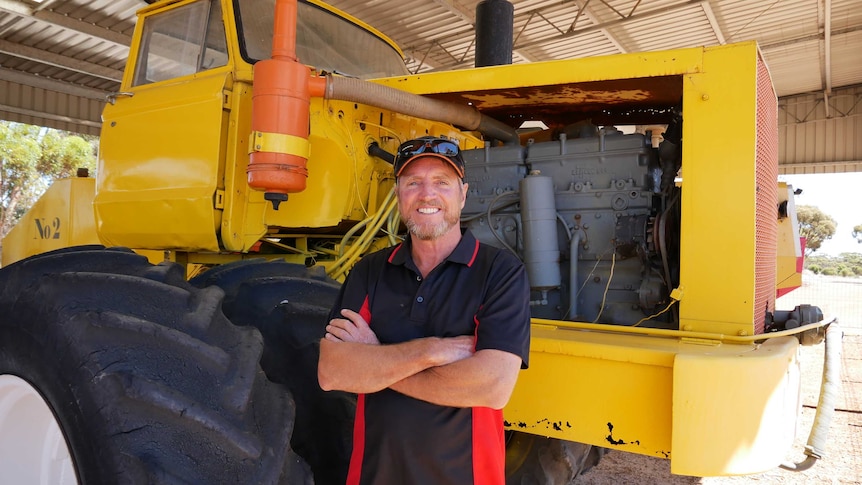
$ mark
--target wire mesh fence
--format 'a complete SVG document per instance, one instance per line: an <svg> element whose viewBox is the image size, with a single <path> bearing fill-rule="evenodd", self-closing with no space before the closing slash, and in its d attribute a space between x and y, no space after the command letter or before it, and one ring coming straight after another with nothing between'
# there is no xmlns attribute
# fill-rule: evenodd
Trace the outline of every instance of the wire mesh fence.
<svg viewBox="0 0 862 485"><path fill-rule="evenodd" d="M819 275L806 271L803 275L801 287L780 298L776 302L776 309L783 310L789 310L800 304L809 304L819 306L827 318L837 317L846 334L862 334L862 277L847 277Z"/></svg>

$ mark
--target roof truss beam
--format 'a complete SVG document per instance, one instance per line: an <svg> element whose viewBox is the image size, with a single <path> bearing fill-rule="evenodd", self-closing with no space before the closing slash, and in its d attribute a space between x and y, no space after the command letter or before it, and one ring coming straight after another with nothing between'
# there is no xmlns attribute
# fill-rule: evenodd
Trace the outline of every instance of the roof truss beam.
<svg viewBox="0 0 862 485"><path fill-rule="evenodd" d="M606 28L599 29L599 31L620 53L624 53L628 52L628 49L624 47L620 41ZM587 0L578 15L580 18L581 13L594 25L599 24L597 18L589 7L590 0ZM621 14L614 9L611 9L624 18L628 18L632 16L640 3L639 0L632 8L628 16ZM575 23L573 21L570 31L574 30ZM603 0L604 5L608 5ZM577 22L577 18L576 16L575 22Z"/></svg>
<svg viewBox="0 0 862 485"><path fill-rule="evenodd" d="M0 67L0 80L3 80L23 85L49 90L80 97L102 101L104 102L106 93L101 90L86 87L18 71L6 68Z"/></svg>
<svg viewBox="0 0 862 485"><path fill-rule="evenodd" d="M97 128L101 128L101 123L83 119L49 113L42 111L30 110L2 104L0 104L0 111L3 111L20 115L74 124Z"/></svg>
<svg viewBox="0 0 862 485"><path fill-rule="evenodd" d="M634 7L628 16L618 19L593 25L579 29L567 31L561 34L540 39L529 41L515 47L521 49L540 45L592 32L599 31L634 20L641 20L657 16L696 5L704 4L709 0L687 0L669 6L657 8L647 11L641 13L637 13Z"/></svg>
<svg viewBox="0 0 862 485"><path fill-rule="evenodd" d="M5 54L40 63L98 77L112 81L120 82L122 78L122 71L110 68L86 61L75 59L48 51L10 42L0 39L0 52Z"/></svg>
<svg viewBox="0 0 862 485"><path fill-rule="evenodd" d="M82 33L124 47L129 47L131 43L131 37L125 34L101 27L94 24L70 17L48 10L41 10L28 7L21 2L12 0L0 0L0 11L9 14L20 17L27 17L35 19L41 22L47 23Z"/></svg>
<svg viewBox="0 0 862 485"><path fill-rule="evenodd" d="M641 2L638 0L627 14L614 10L621 18L606 22L598 23L595 16L584 8L578 7L579 13L572 25L565 30L559 28L542 15L541 9L536 9L516 15L516 19L528 15L527 24L537 15L549 23L560 33L548 37L521 42L515 41L513 48L516 53L527 60L532 62L533 58L525 56L526 49L592 32L599 31L622 52L628 51L607 29L630 21L646 19L682 9L707 3L709 0L686 0L667 6L645 11L638 11ZM475 26L475 19L473 15L467 12L465 8L452 0L433 0L438 4L444 6L457 16ZM594 24L580 29L575 28L578 20L583 15ZM433 70L444 70L456 67L461 63L456 62L434 66ZM425 52L427 44L415 48L415 50ZM446 53L457 62L457 57L447 51ZM516 38L520 39L525 26ZM589 4L590 0L586 1L585 7Z"/></svg>
<svg viewBox="0 0 862 485"><path fill-rule="evenodd" d="M432 0L437 4L443 7L448 11L457 17L475 28L476 21L475 12L472 12L464 6L454 0ZM529 62L535 62L537 59L522 51L513 50L513 54L520 56ZM465 52L458 64L463 63L468 57L470 50L475 46L475 37L471 44ZM458 60L458 56L453 56L450 52L446 51L453 59ZM438 44L436 45L443 47ZM434 66L438 68L439 66Z"/></svg>
<svg viewBox="0 0 862 485"><path fill-rule="evenodd" d="M722 29L721 29L711 5L709 2L703 2L701 6L705 15L706 16L716 38L719 44L723 45L727 43L724 35Z"/></svg>

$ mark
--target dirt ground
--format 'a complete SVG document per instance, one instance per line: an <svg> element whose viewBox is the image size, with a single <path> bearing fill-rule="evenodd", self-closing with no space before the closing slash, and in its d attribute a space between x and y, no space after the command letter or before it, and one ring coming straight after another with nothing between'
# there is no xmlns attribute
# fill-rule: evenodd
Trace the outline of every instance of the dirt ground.
<svg viewBox="0 0 862 485"><path fill-rule="evenodd" d="M793 472L777 468L762 474L740 477L712 477L706 478L679 476L670 474L670 462L662 459L621 452L609 452L597 466L574 481L575 485L646 484L694 484L725 485L745 483L780 484L862 484L862 279L834 278L805 275L802 287L779 300L777 309L790 309L803 302L821 306L826 314L837 317L844 332L842 363L842 387L830 427L826 456L810 469L803 472ZM795 444L787 458L788 462L801 461L805 456L803 452L815 413L819 394L823 359L823 345L801 348L800 359L802 367L802 410Z"/></svg>

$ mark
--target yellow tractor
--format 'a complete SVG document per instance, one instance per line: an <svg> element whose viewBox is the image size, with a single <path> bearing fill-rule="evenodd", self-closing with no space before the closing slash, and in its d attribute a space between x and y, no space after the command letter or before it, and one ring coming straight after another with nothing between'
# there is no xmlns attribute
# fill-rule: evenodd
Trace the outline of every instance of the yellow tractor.
<svg viewBox="0 0 862 485"><path fill-rule="evenodd" d="M817 306L776 310L776 290L799 284L792 193L777 184L777 98L756 43L417 74L407 72L400 49L377 30L317 0L158 0L140 11L120 91L110 94L104 111L97 174L57 182L3 242L0 301L0 466L10 483L287 483L344 483L356 399L347 393L324 393L316 382L317 346L339 283L362 255L398 242L402 234L393 193L392 154L404 140L429 135L450 138L463 148L470 190L461 220L482 242L507 249L525 261L532 288L531 367L522 372L505 414L508 483L567 483L611 449L669 459L675 474L703 476L759 473L783 463L793 440L800 406L798 345L821 342L830 333ZM801 466L808 466L823 450L817 441Z"/></svg>

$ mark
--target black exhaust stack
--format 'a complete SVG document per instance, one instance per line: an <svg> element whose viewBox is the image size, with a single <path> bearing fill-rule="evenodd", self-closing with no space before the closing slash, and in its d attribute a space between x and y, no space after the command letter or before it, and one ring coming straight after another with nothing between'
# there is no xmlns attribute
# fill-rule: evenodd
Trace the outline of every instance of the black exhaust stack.
<svg viewBox="0 0 862 485"><path fill-rule="evenodd" d="M475 54L475 67L511 64L513 48L514 6L507 0L483 0L476 6L476 31Z"/></svg>

